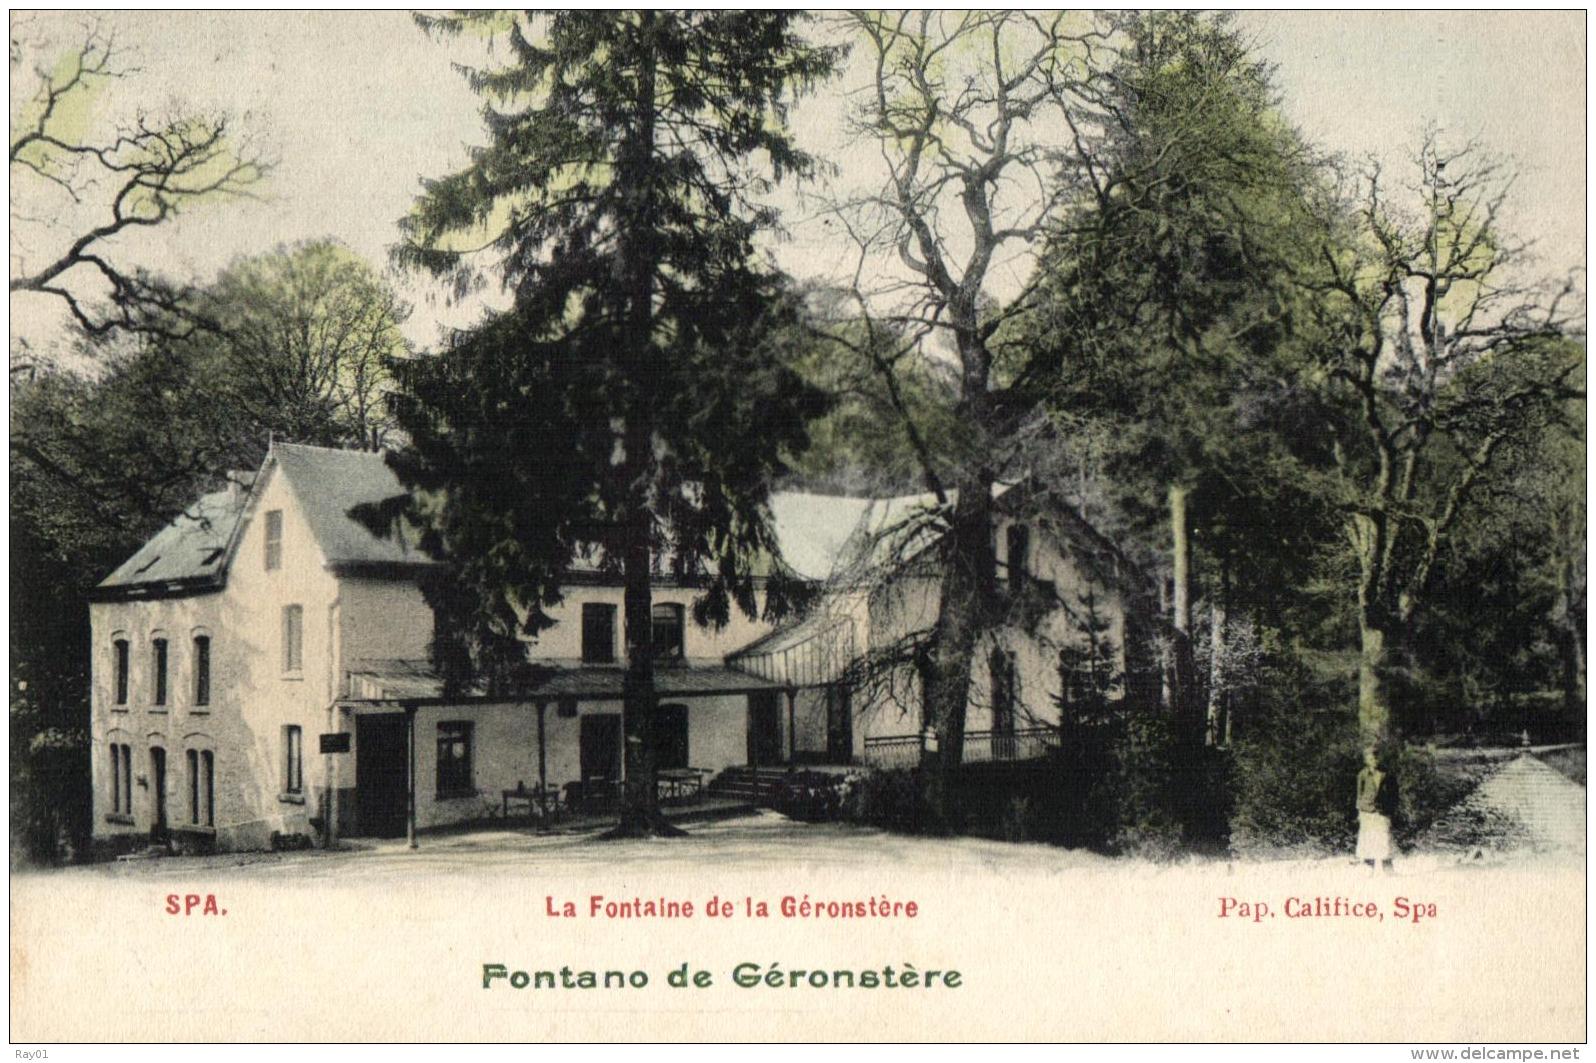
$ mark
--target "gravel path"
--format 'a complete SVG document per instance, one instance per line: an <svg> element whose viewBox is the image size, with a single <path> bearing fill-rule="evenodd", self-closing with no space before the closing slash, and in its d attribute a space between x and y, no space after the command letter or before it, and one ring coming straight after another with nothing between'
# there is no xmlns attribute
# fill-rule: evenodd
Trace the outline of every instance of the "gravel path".
<svg viewBox="0 0 1596 1063"><path fill-rule="evenodd" d="M1425 834L1418 846L1421 850L1469 850L1476 854L1527 850L1537 854L1583 856L1585 849L1587 791L1526 752L1494 772Z"/></svg>

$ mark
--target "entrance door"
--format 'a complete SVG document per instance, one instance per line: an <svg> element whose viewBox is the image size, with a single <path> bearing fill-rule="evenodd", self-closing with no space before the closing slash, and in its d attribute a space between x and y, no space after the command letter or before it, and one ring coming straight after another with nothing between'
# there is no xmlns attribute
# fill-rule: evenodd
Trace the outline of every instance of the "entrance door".
<svg viewBox="0 0 1596 1063"><path fill-rule="evenodd" d="M748 715L747 751L748 763L758 765L773 765L783 762L780 734L779 711L776 691L757 691L748 694Z"/></svg>
<svg viewBox="0 0 1596 1063"><path fill-rule="evenodd" d="M150 749L154 805L153 824L151 834L152 840L159 842L166 840L168 833L167 789L167 765L165 748L155 746Z"/></svg>
<svg viewBox="0 0 1596 1063"><path fill-rule="evenodd" d="M621 715L605 713L582 716L580 722L579 754L581 775L584 782L596 778L614 781L620 779L622 738Z"/></svg>
<svg viewBox="0 0 1596 1063"><path fill-rule="evenodd" d="M407 826L408 802L407 766L408 750L405 716L396 714L356 716L356 806L358 835L378 837L395 837L404 834Z"/></svg>
<svg viewBox="0 0 1596 1063"><path fill-rule="evenodd" d="M853 743L850 690L846 684L839 683L826 687L827 721L827 756L832 763L848 763L852 761Z"/></svg>
<svg viewBox="0 0 1596 1063"><path fill-rule="evenodd" d="M656 706L654 717L654 745L657 768L668 770L689 767L688 722L688 705L667 703Z"/></svg>

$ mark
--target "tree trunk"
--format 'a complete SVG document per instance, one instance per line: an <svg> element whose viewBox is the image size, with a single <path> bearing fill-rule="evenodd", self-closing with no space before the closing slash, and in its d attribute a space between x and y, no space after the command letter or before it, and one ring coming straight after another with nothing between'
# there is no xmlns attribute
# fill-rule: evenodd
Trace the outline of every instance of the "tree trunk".
<svg viewBox="0 0 1596 1063"><path fill-rule="evenodd" d="M653 735L657 696L654 688L651 585L653 548L649 485L653 469L654 420L646 393L633 398L625 415L623 467L627 504L623 567L623 600L627 663L623 686L624 777L620 822L611 837L678 836L685 833L668 823L660 813L657 794L657 769ZM627 282L628 332L639 390L657 368L653 332L653 305L658 249L643 242L652 231L654 206L648 169L654 164L656 96L653 43L649 40L641 62L636 103L636 123L626 149L628 194L640 197L632 213L634 228L622 236L622 255ZM647 10L640 15L645 36L651 29L655 15Z"/></svg>
<svg viewBox="0 0 1596 1063"><path fill-rule="evenodd" d="M1172 592L1172 639L1170 670L1170 706L1174 716L1178 733L1187 741L1201 741L1202 728L1197 702L1195 683L1196 668L1191 635L1192 625L1191 550L1188 508L1190 487L1173 483L1167 492L1172 540L1173 587Z"/></svg>
<svg viewBox="0 0 1596 1063"><path fill-rule="evenodd" d="M634 519L626 549L623 600L627 664L623 684L624 775L620 821L610 837L677 836L684 832L665 821L658 804L653 728L657 699L653 678L651 577L651 551L647 526L643 521Z"/></svg>
<svg viewBox="0 0 1596 1063"><path fill-rule="evenodd" d="M1366 610L1359 615L1360 645L1358 679L1358 711L1361 740L1365 747L1383 744L1392 737L1391 709L1384 681L1389 639L1387 630Z"/></svg>
<svg viewBox="0 0 1596 1063"><path fill-rule="evenodd" d="M1358 710L1360 740L1365 748L1385 744L1393 735L1390 703L1384 681L1393 622L1381 592L1385 529L1381 522L1365 513L1354 517L1349 530L1359 561L1358 621L1359 625Z"/></svg>
<svg viewBox="0 0 1596 1063"><path fill-rule="evenodd" d="M1216 595L1211 605L1211 638L1206 737L1207 745L1218 745L1224 742L1228 733L1228 723L1225 708L1225 663L1227 624L1225 596L1222 585L1221 593Z"/></svg>
<svg viewBox="0 0 1596 1063"><path fill-rule="evenodd" d="M1564 556L1558 565L1558 586L1554 612L1554 624L1561 634L1559 640L1562 660L1562 683L1565 715L1579 741L1585 738L1586 681L1584 648L1582 635L1584 616L1576 615L1573 592L1574 577L1572 560Z"/></svg>
<svg viewBox="0 0 1596 1063"><path fill-rule="evenodd" d="M993 478L989 470L981 469L960 484L950 531L949 555L943 574L942 590L932 640L932 688L927 700L937 739L937 751L931 755L928 794L935 829L949 833L958 829L962 819L957 797L957 781L963 758L964 739L975 649L988 624L989 604L995 587L995 560L993 556L991 491Z"/></svg>

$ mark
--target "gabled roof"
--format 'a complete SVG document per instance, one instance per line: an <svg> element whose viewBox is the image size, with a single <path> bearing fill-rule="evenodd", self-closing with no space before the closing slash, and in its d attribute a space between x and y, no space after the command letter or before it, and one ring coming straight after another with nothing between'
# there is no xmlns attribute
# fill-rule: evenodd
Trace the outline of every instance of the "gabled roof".
<svg viewBox="0 0 1596 1063"><path fill-rule="evenodd" d="M346 450L282 443L274 445L266 465L275 464L287 480L328 566L335 568L355 566L425 565L434 563L415 546L417 536L407 527L392 537L380 537L349 514L354 507L381 502L406 491L380 452Z"/></svg>
<svg viewBox="0 0 1596 1063"><path fill-rule="evenodd" d="M418 567L437 564L418 549L416 529L405 527L393 536L379 536L350 514L353 509L395 498L405 490L381 453L276 442L267 457L251 497L258 497L274 470L284 477L329 568L381 575L409 575ZM787 567L799 578L818 582L840 580L892 555L901 558L917 553L939 533L935 496L926 494L877 499L778 491L771 498L773 529ZM239 523L249 507L241 492L220 492L208 496L159 534L100 586L113 594L148 585L168 587L167 593L222 587ZM580 561L572 569L576 579L594 576Z"/></svg>
<svg viewBox="0 0 1596 1063"><path fill-rule="evenodd" d="M96 587L94 597L153 596L201 592L220 588L224 582L228 549L246 504L246 491L235 488L206 494L166 526Z"/></svg>
<svg viewBox="0 0 1596 1063"><path fill-rule="evenodd" d="M867 574L874 567L910 560L934 542L945 528L936 494L926 493L880 498L839 497L795 492L773 493L771 503L774 528L785 563L801 578L817 581L842 580ZM1011 485L993 484L993 499L1003 498ZM948 491L948 505L957 505L958 491Z"/></svg>

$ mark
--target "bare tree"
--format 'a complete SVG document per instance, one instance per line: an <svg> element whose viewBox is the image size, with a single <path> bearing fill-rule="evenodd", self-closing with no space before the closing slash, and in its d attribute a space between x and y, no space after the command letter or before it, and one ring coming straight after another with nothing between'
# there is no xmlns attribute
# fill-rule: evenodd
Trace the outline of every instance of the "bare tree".
<svg viewBox="0 0 1596 1063"><path fill-rule="evenodd" d="M998 387L994 338L1008 321L1028 307L1028 290L995 292L1014 256L1041 237L1070 185L1074 162L1083 148L1085 106L1078 94L1106 37L1098 26L1066 15L1038 16L1014 12L851 13L845 22L862 48L870 77L855 99L852 132L877 150L886 172L880 188L835 205L832 215L858 249L852 286L864 341L838 340L865 355L889 383L903 358L951 360L957 377L956 417L965 436L952 453L932 454L911 428L911 440L924 465L924 481L945 512L940 606L930 641L926 675L928 716L938 737L932 799L947 823L956 819L949 780L961 761L974 651L1000 606L991 536L993 483L1011 467L1027 405ZM1013 272L1035 276L1027 262Z"/></svg>
<svg viewBox="0 0 1596 1063"><path fill-rule="evenodd" d="M117 257L117 236L165 224L195 202L251 196L270 168L261 155L234 135L226 115L179 111L162 117L141 112L115 129L95 130L89 119L94 98L134 71L110 32L97 21L85 24L76 47L45 62L36 56L43 45L27 38L28 22L14 23L10 51L13 99L22 101L13 116L10 149L13 225L23 221L47 235L48 249L33 259L12 239L10 291L39 293L60 301L84 331L99 336L116 329L151 330L193 327L179 291Z"/></svg>
<svg viewBox="0 0 1596 1063"><path fill-rule="evenodd" d="M1415 154L1413 186L1396 186L1372 163L1328 213L1340 229L1323 245L1324 278L1312 300L1323 332L1323 369L1335 397L1349 399L1329 441L1334 471L1331 484L1345 513L1345 533L1356 561L1357 616L1359 627L1359 720L1366 743L1393 738L1391 707L1384 680L1391 658L1424 595L1433 564L1470 503L1472 490L1508 445L1536 431L1582 388L1583 355L1575 338L1583 331L1581 298L1574 279L1556 286L1528 282L1526 249L1503 232L1502 215L1512 183L1512 171L1473 143L1449 150L1432 128Z"/></svg>

